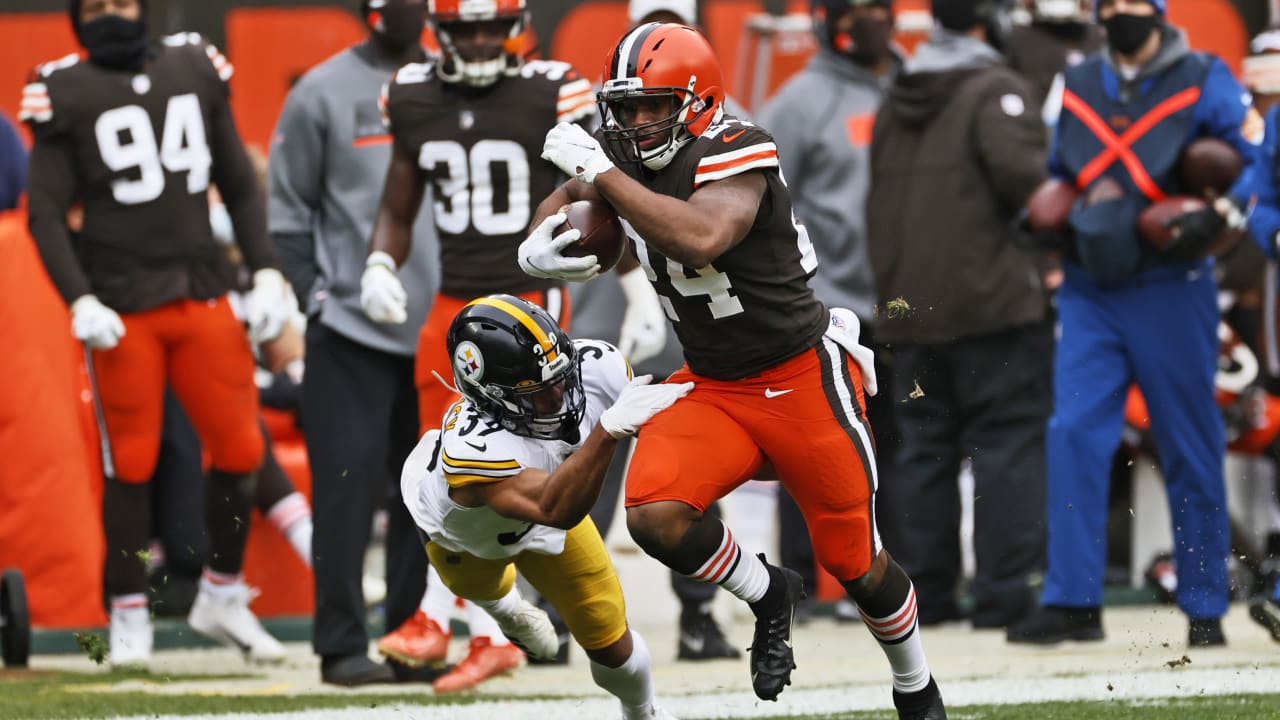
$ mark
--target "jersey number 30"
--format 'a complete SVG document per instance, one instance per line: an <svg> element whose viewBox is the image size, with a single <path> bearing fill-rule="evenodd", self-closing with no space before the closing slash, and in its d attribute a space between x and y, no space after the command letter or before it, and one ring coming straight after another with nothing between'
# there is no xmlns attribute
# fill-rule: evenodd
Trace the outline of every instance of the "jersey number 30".
<svg viewBox="0 0 1280 720"><path fill-rule="evenodd" d="M419 156L419 165L434 177L437 190L434 207L437 224L441 231L452 234L463 234L470 226L483 235L506 235L522 232L530 221L530 168L527 154L522 146L514 141L489 139L477 142L469 151L456 141L432 141L422 144ZM505 166L507 198L495 198L494 166Z"/></svg>
<svg viewBox="0 0 1280 720"><path fill-rule="evenodd" d="M196 95L188 93L170 98L166 109L161 142L157 144L150 116L144 108L136 105L127 105L104 112L95 123L95 134L103 162L110 170L118 172L136 168L136 178L115 180L112 184L113 196L118 203L130 205L148 202L159 197L165 188L165 170L174 173L187 172L187 191L192 194L207 191L212 163L199 101Z"/></svg>

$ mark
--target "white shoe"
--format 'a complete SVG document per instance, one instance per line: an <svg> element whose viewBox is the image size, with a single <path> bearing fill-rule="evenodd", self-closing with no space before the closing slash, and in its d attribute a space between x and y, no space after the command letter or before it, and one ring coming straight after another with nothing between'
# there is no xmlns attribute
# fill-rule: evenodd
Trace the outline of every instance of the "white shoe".
<svg viewBox="0 0 1280 720"><path fill-rule="evenodd" d="M560 646L558 635L546 612L538 608L525 600L521 599L521 610L508 617L494 617L499 627L511 642L533 657L545 659L553 658L558 654Z"/></svg>
<svg viewBox="0 0 1280 720"><path fill-rule="evenodd" d="M654 704L649 707L649 712L641 715L628 715L625 708L623 714L623 720L678 720L675 716L671 714L663 708Z"/></svg>
<svg viewBox="0 0 1280 720"><path fill-rule="evenodd" d="M196 631L208 637L241 650L250 661L262 663L273 663L282 661L286 655L283 646L264 629L258 619L249 609L249 603L257 593L242 582L216 587L202 578L199 591L188 617L188 623Z"/></svg>
<svg viewBox="0 0 1280 720"><path fill-rule="evenodd" d="M113 668L130 668L146 669L151 659L154 635L153 627L148 606L123 609L112 608L110 615L109 640L110 663Z"/></svg>

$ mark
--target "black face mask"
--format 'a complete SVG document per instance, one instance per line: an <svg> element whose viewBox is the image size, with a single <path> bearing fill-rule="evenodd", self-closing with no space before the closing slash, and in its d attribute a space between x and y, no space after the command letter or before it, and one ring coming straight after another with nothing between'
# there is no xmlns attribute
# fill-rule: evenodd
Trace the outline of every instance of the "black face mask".
<svg viewBox="0 0 1280 720"><path fill-rule="evenodd" d="M79 26L79 40L88 52L90 61L98 65L114 69L137 69L141 67L146 55L148 46L145 23L141 21L132 21L114 14L107 14Z"/></svg>
<svg viewBox="0 0 1280 720"><path fill-rule="evenodd" d="M892 29L890 21L866 17L855 19L850 34L852 41L852 46L848 54L856 63L869 66L877 64L889 54L890 40Z"/></svg>
<svg viewBox="0 0 1280 720"><path fill-rule="evenodd" d="M1148 39L1153 31L1159 27L1161 19L1158 15L1141 16L1137 15L1118 13L1106 19L1102 23L1107 33L1107 42L1111 50L1121 55L1130 55L1139 49Z"/></svg>
<svg viewBox="0 0 1280 720"><path fill-rule="evenodd" d="M374 31L379 40L389 51L399 53L419 45L425 26L424 7L419 3L406 3L390 2L379 11L381 17L382 29Z"/></svg>

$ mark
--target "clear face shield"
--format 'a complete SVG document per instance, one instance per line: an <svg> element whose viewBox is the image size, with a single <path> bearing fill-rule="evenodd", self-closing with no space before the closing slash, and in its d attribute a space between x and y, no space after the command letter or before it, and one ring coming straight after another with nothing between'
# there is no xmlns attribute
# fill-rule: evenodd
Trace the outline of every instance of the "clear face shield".
<svg viewBox="0 0 1280 720"><path fill-rule="evenodd" d="M659 170L668 165L678 149L693 138L685 127L697 118L703 107L694 94L685 89L672 87L644 88L638 78L627 78L620 80L609 80L597 95L604 124L603 135L607 148L614 159L623 162L640 163L652 170Z"/></svg>
<svg viewBox="0 0 1280 720"><path fill-rule="evenodd" d="M506 17L481 20L461 20L433 21L437 39L447 60L440 74L446 81L481 87L491 85L510 70L518 66L518 60L510 50L517 45L523 28L519 18Z"/></svg>

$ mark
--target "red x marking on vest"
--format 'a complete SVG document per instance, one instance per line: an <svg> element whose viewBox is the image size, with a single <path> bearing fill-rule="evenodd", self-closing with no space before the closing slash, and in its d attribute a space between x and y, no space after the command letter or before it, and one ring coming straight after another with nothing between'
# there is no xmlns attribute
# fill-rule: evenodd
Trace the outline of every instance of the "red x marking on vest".
<svg viewBox="0 0 1280 720"><path fill-rule="evenodd" d="M1083 191L1115 161L1119 159L1140 191L1153 203L1162 200L1167 196L1156 184L1132 150L1132 145L1160 122L1177 112L1196 103L1200 96L1200 87L1190 87L1164 100L1134 122L1123 134L1118 136L1092 108L1070 90L1064 90L1063 106L1078 118L1104 145L1105 149L1087 163L1077 175L1076 184Z"/></svg>

